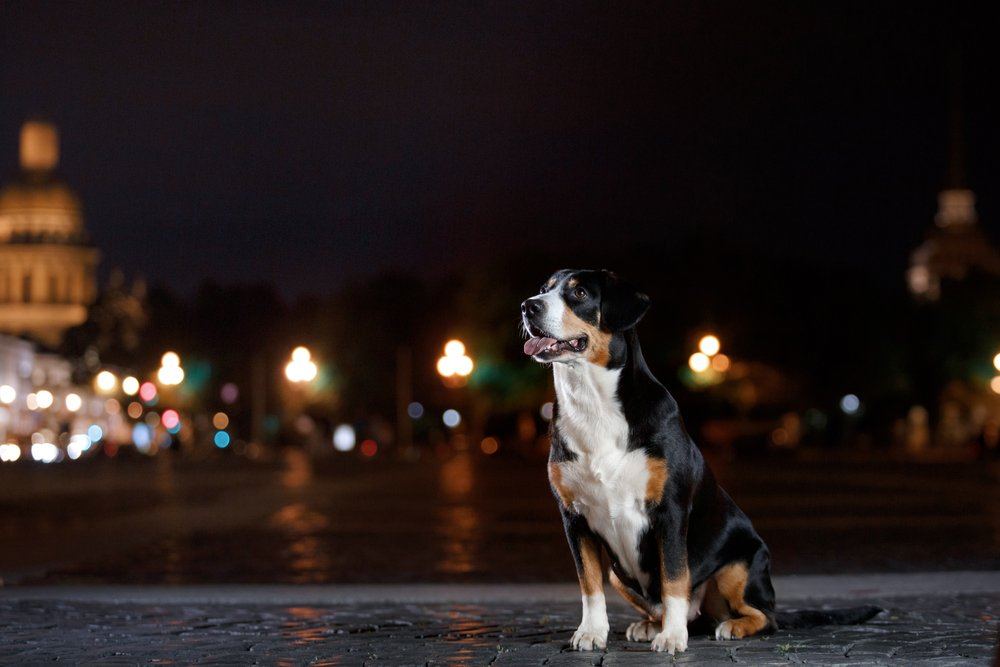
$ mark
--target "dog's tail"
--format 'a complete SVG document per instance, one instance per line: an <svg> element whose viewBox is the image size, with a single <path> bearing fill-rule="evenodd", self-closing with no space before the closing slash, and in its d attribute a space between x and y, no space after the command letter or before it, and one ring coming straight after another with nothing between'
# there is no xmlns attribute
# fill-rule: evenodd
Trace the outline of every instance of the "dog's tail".
<svg viewBox="0 0 1000 667"><path fill-rule="evenodd" d="M796 629L809 628L830 625L854 625L863 623L873 618L884 610L876 606L861 606L857 607L823 610L796 610L776 611L773 617L779 629Z"/></svg>

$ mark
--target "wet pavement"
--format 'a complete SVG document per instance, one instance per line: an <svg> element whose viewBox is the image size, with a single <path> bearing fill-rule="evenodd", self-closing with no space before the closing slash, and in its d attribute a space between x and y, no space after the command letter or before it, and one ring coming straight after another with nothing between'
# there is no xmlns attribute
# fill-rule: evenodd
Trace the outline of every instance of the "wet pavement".
<svg viewBox="0 0 1000 667"><path fill-rule="evenodd" d="M574 581L574 572L545 476L544 461L466 454L411 463L343 457L314 463L293 449L284 459L266 465L233 458L209 462L181 462L168 458L80 462L51 466L0 466L0 575L7 586L22 583L144 583L517 582ZM772 549L775 574L1000 569L1000 488L997 464L910 464L886 462L798 462L788 459L715 466L724 484L753 520Z"/></svg>
<svg viewBox="0 0 1000 667"><path fill-rule="evenodd" d="M58 661L74 664L152 664L423 665L452 664L487 665L607 665L685 663L706 665L863 664L923 664L946 665L990 664L996 650L1000 595L939 595L866 600L884 606L887 610L864 625L781 631L769 636L737 641L716 641L705 636L692 637L687 651L675 658L650 652L647 642L626 642L623 630L634 616L618 602L611 600L608 650L584 653L571 651L567 642L579 621L578 601L493 602L471 601L439 602L269 603L264 594L259 601L214 602L207 600L176 601L165 595L166 602L0 598L0 664L27 664ZM811 601L808 606L854 606L864 599Z"/></svg>
<svg viewBox="0 0 1000 667"><path fill-rule="evenodd" d="M607 652L575 653L567 645L580 614L574 572L546 480L544 461L465 454L410 463L344 457L314 463L293 449L281 460L264 464L232 459L195 463L168 458L0 468L0 664L31 664L58 660L75 664L207 663L212 664L645 664L671 662L667 656L650 654L645 643L626 643L623 631L632 614L608 591L612 628ZM1000 502L995 465L796 461L787 459L716 467L720 477L771 546L780 605L812 608L873 603L888 610L863 626L782 631L770 637L729 643L698 636L676 661L703 664L988 664L995 652L1000 595L1000 549ZM821 573L916 572L910 575L862 575L849 581Z"/></svg>

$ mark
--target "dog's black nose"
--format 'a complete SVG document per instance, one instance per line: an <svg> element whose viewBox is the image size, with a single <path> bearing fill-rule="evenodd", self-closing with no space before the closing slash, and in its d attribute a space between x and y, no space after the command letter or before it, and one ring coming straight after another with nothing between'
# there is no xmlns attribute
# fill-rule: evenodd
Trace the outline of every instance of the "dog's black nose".
<svg viewBox="0 0 1000 667"><path fill-rule="evenodd" d="M530 298L521 304L521 311L523 315L530 316L537 315L542 309L542 304L534 298Z"/></svg>

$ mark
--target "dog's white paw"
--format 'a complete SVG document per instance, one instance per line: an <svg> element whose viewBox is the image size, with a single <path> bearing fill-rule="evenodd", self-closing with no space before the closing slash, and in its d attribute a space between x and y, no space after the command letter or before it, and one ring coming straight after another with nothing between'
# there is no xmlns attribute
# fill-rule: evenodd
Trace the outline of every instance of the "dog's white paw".
<svg viewBox="0 0 1000 667"><path fill-rule="evenodd" d="M665 651L672 655L676 653L685 651L687 647L688 637L688 631L686 625L677 624L669 626L664 630L654 636L651 645L651 650L659 652Z"/></svg>
<svg viewBox="0 0 1000 667"><path fill-rule="evenodd" d="M581 624L573 636L571 642L572 648L579 651L585 651L598 650L606 648L608 631L609 630L607 626L602 627L594 625L587 625Z"/></svg>
<svg viewBox="0 0 1000 667"><path fill-rule="evenodd" d="M718 625L715 631L715 639L718 640L742 639L743 635L733 620L727 620Z"/></svg>
<svg viewBox="0 0 1000 667"><path fill-rule="evenodd" d="M630 624L626 631L626 639L629 641L651 641L661 629L661 623L646 620L644 621L638 621Z"/></svg>

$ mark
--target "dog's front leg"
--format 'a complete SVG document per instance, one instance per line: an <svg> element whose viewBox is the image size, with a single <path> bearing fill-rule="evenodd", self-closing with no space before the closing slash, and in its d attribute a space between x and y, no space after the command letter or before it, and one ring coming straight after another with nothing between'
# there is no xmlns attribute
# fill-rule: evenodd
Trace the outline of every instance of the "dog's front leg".
<svg viewBox="0 0 1000 667"><path fill-rule="evenodd" d="M660 540L661 580L661 592L664 612L662 630L654 637L651 647L653 651L667 651L672 655L686 650L688 639L687 622L691 596L690 577L687 561L686 526L681 525L680 530L671 531Z"/></svg>
<svg viewBox="0 0 1000 667"><path fill-rule="evenodd" d="M600 561L600 544L582 516L564 513L564 524L569 545L575 561L582 595L582 620L571 641L572 647L577 650L593 650L606 648L609 624L603 587L603 573Z"/></svg>

